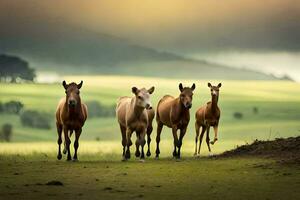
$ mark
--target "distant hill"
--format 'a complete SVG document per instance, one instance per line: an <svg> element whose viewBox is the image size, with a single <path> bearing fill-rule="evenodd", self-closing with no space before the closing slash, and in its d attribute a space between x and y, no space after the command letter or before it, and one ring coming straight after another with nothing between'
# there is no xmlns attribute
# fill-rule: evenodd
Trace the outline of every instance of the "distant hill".
<svg viewBox="0 0 300 200"><path fill-rule="evenodd" d="M0 53L7 53L19 55L29 61L31 66L37 69L37 71L54 71L60 74L113 74L136 75L182 78L215 79L241 79L270 80L277 79L273 76L248 70L232 68L203 61L189 59L182 56L167 52L158 51L154 49L132 44L128 41L117 37L105 34L93 32L69 26L57 25L53 26L43 25L33 33L28 33L24 31L21 36L16 37L6 36L2 34L0 40Z"/></svg>

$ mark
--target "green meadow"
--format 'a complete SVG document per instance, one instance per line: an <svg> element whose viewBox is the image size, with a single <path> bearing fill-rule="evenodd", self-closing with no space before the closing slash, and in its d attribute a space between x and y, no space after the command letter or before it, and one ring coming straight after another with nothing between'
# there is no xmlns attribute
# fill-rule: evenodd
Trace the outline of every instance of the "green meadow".
<svg viewBox="0 0 300 200"><path fill-rule="evenodd" d="M72 199L155 199L186 199L186 197L200 199L299 199L299 166L280 165L274 160L261 157L243 157L223 158L207 157L207 147L203 141L201 158L193 158L195 133L194 126L194 114L196 109L210 100L210 92L207 86L208 80L186 80L117 76L69 76L64 78L68 81L85 81L81 90L81 97L83 101L94 100L106 105L114 105L120 96L132 96L131 86L148 87L154 85L156 89L151 99L154 107L164 94L179 95L178 84L190 85L196 82L196 86L191 113L191 120L183 144L181 161L170 158L173 144L171 130L167 128L163 128L161 147L161 159L156 161L153 157L155 149L156 124L154 120L154 130L152 134L152 158L147 158L144 164L134 157L128 162L121 162L121 149L120 132L115 118L91 118L87 120L80 141L79 154L79 162L69 162L56 160L57 144L57 136L54 117L57 103L65 94L61 84L0 84L0 102L6 102L12 100L24 102L25 108L50 113L53 117L51 130L46 130L23 127L18 115L0 114L0 125L10 122L13 126L13 132L12 143L0 143L0 168L2 176L0 180L0 196L5 199L49 199L57 198ZM219 105L222 111L219 132L219 140L212 148L213 152L217 154L254 140L259 139L269 140L279 137L299 136L300 124L300 84L292 82L276 81L218 81L212 79L211 83L216 84L223 82L220 90ZM47 185L48 181L60 181L64 186ZM243 113L243 117L239 120L234 117L235 112ZM258 113L253 112L254 107L258 108Z"/></svg>
<svg viewBox="0 0 300 200"><path fill-rule="evenodd" d="M250 142L256 139L271 139L277 137L281 137L294 136L299 134L300 126L299 122L300 116L300 84L292 82L276 81L231 81L225 80L221 81L211 80L214 85L222 81L223 85L220 90L219 105L222 111L219 132L219 141L215 146L221 146L225 142L231 140L240 143ZM119 76L69 76L64 78L68 81L85 81L81 90L81 97L83 101L95 100L106 105L114 105L120 96L132 96L131 89L132 86L143 87L149 87L153 85L157 88L152 96L152 101L154 108L162 96L166 94L170 94L175 96L179 95L178 85L181 81L184 85L190 85L196 82L196 88L193 101L193 106L191 110L191 119L185 139L186 142L194 140L195 133L194 126L194 114L196 109L210 100L210 92L207 86L207 80L185 80L154 78ZM60 83L55 84L0 84L0 102L6 102L12 100L18 100L25 104L25 109L31 109L50 113L53 117L53 126L51 130L34 129L21 126L19 117L15 115L0 115L0 125L8 122L13 124L14 128L13 142L42 141L56 141L56 135L54 115L58 101L65 95L64 90ZM81 140L93 141L97 138L105 141L120 140L120 135L118 125L115 118L90 118L85 125ZM168 128L163 128L162 139L172 139L171 132ZM236 111L243 114L243 119L237 119L233 116ZM156 134L155 127L151 137L155 137ZM253 111L255 106L258 110L257 115ZM157 124L154 120L154 128Z"/></svg>

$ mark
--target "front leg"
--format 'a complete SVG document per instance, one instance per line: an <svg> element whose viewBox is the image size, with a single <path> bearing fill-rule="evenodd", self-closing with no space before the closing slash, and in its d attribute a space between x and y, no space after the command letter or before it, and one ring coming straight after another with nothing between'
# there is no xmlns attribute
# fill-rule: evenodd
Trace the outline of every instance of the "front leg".
<svg viewBox="0 0 300 200"><path fill-rule="evenodd" d="M132 145L131 136L133 131L129 128L127 128L126 131L126 146L125 159L130 159L130 146Z"/></svg>
<svg viewBox="0 0 300 200"><path fill-rule="evenodd" d="M79 145L79 138L81 134L82 130L82 128L75 130L75 135L74 148L75 152L73 158L74 161L77 161L77 152Z"/></svg>
<svg viewBox="0 0 300 200"><path fill-rule="evenodd" d="M70 145L71 141L70 140L68 132L68 129L65 125L64 128L64 134L66 147L67 153L67 161L70 161L71 160Z"/></svg>
<svg viewBox="0 0 300 200"><path fill-rule="evenodd" d="M214 139L211 143L213 146L214 144L218 139L218 125L216 125L212 128L214 128L214 135L215 133Z"/></svg>
<svg viewBox="0 0 300 200"><path fill-rule="evenodd" d="M178 149L177 158L180 159L180 152L182 144L182 141L184 136L186 132L187 127L185 127L181 129L180 132L179 144Z"/></svg>
<svg viewBox="0 0 300 200"><path fill-rule="evenodd" d="M145 157L144 151L144 147L146 142L145 137L146 133L146 129L143 129L141 133L140 134L140 138L139 142L141 146L141 154L140 159L142 159L142 161Z"/></svg>
<svg viewBox="0 0 300 200"><path fill-rule="evenodd" d="M179 147L179 143L177 133L177 125L173 125L172 128L172 130L174 142L173 141L174 146L173 157L177 157L177 152L176 147Z"/></svg>

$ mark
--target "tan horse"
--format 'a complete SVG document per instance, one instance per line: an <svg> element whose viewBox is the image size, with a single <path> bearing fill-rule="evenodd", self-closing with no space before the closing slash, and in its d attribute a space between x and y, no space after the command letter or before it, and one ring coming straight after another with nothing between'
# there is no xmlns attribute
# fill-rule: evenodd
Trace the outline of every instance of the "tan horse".
<svg viewBox="0 0 300 200"><path fill-rule="evenodd" d="M151 106L150 96L154 91L154 86L147 90L146 88L139 89L133 86L132 91L135 96L133 97L121 97L118 101L116 109L116 114L121 131L122 136L123 154L123 159L125 160L130 158L130 146L132 145L131 136L133 132L136 132L137 137L136 146L136 151L135 155L140 158L144 160L144 146L146 142L145 137L146 132L152 130L152 123L149 127L150 121L153 120L152 112L146 110L152 110L152 104ZM141 145L141 152L140 154L139 147ZM148 148L149 154L150 157L150 151ZM149 145L150 147L150 140Z"/></svg>
<svg viewBox="0 0 300 200"><path fill-rule="evenodd" d="M190 119L190 115L189 110L192 106L192 102L193 92L196 86L193 83L192 87L183 87L181 83L179 84L180 96L176 98L169 95L164 96L159 102L157 108L156 120L157 122L157 135L156 140L157 144L156 153L156 158L158 158L160 153L159 145L161 132L164 125L172 129L173 136L174 140L174 147L173 156L180 159L180 152L183 138L186 132L187 127ZM179 141L178 139L177 132L178 128L180 131ZM175 149L178 148L178 151Z"/></svg>
<svg viewBox="0 0 300 200"><path fill-rule="evenodd" d="M218 140L218 128L220 116L220 110L218 106L219 90L219 88L223 85L219 82L218 86L212 86L211 83L208 83L208 87L210 88L211 92L211 101L197 110L195 116L196 120L195 125L196 132L195 143L195 151L194 155L200 155L201 144L205 131L207 132L206 138L206 142L208 147L209 153L211 154L210 142L212 145L213 144ZM211 143L210 141L209 134L210 128L211 126L214 127L214 131L215 135L214 139ZM197 144L199 136L200 128L202 128L200 138L199 148L197 153Z"/></svg>
<svg viewBox="0 0 300 200"><path fill-rule="evenodd" d="M64 132L65 146L64 153L68 152L67 159L68 161L71 160L70 145L71 141L69 140L74 130L75 132L75 138L74 147L75 151L73 159L75 161L77 161L77 150L79 146L79 138L81 134L83 126L87 118L87 106L81 102L79 91L82 86L83 82L82 80L78 85L74 82L67 84L63 80L63 86L65 90L66 96L60 100L56 111L56 123L58 135L58 153L57 158L60 160L62 157L61 150L62 136L61 138L62 131ZM70 137L69 133L70 131Z"/></svg>

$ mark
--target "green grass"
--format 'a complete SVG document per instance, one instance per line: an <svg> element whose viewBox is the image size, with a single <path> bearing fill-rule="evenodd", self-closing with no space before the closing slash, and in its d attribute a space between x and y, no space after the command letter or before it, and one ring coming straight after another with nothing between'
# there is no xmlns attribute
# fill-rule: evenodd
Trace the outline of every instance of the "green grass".
<svg viewBox="0 0 300 200"><path fill-rule="evenodd" d="M134 159L127 162L120 162L120 158L114 154L82 153L80 157L81 161L77 162L56 161L54 152L46 153L20 154L13 156L1 152L0 157L0 167L1 171L0 190L1 198L6 199L83 199L157 199L278 199L299 199L300 171L298 166L278 165L274 160L251 157L245 157L218 159L212 158L184 158L179 162L170 158L163 158L159 160L149 159L144 164ZM54 180L63 182L64 186L45 186L46 183Z"/></svg>

